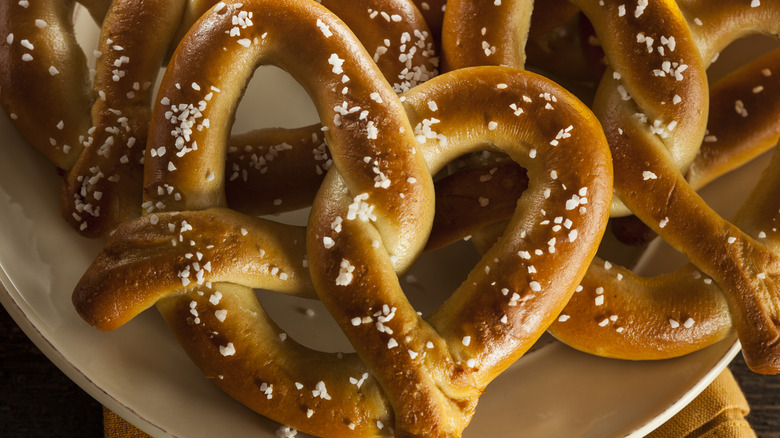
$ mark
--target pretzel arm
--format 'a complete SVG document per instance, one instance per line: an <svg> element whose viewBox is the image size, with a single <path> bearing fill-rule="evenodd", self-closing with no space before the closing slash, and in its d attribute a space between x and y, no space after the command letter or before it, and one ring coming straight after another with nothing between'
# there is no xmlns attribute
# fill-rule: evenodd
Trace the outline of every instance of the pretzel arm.
<svg viewBox="0 0 780 438"><path fill-rule="evenodd" d="M524 0L506 0L499 2L488 0L473 1L467 0L450 0L447 4L442 30L442 59L444 71L448 71L465 67L483 65L504 65L522 68L525 63L525 44L531 24L531 13L535 2Z"/></svg>
<svg viewBox="0 0 780 438"><path fill-rule="evenodd" d="M460 171L435 182L436 197L436 209L433 228L425 250L430 250L445 246L457 240L471 235L496 222L503 222L513 214L516 208L517 201L528 186L528 180L526 170L512 162L498 164L481 168Z"/></svg>
<svg viewBox="0 0 780 438"><path fill-rule="evenodd" d="M80 137L84 136L91 125L88 112L91 105L89 75L85 57L76 40L72 19L75 1L63 1L32 2L27 7L11 1L0 4L0 66L0 103L14 125L31 144L59 168L68 169L72 167L83 148ZM52 84L45 87L40 84Z"/></svg>
<svg viewBox="0 0 780 438"><path fill-rule="evenodd" d="M112 237L79 282L73 296L74 305L83 319L101 330L111 330L122 325L166 296L183 294L208 282L232 282L254 288L268 288L289 294L310 297L315 297L308 274L304 268L304 229L247 216L225 209L215 208L200 212L160 213L145 216L123 225ZM196 230L207 229L209 234L199 234Z"/></svg>
<svg viewBox="0 0 780 438"><path fill-rule="evenodd" d="M744 66L714 84L711 89L711 99L710 114L708 121L708 132L696 158L686 174L686 178L694 189L702 187L719 176L740 166L776 145L780 136L780 120L776 116L780 111L780 48L777 49ZM747 113L748 117L743 116L747 112L735 111L735 105L739 100L745 108L756 109Z"/></svg>
<svg viewBox="0 0 780 438"><path fill-rule="evenodd" d="M228 176L226 183L227 204L233 208L248 214L261 215L293 210L310 206L326 172L332 163L320 124L295 129L277 128L261 129L230 137L227 155L226 172Z"/></svg>
<svg viewBox="0 0 780 438"><path fill-rule="evenodd" d="M718 2L714 8L712 2L701 0L678 0L677 3L689 23L695 42L701 53L703 59L707 66L715 59L717 54L734 41L740 38L757 33L764 33L776 37L780 36L780 4L775 0L769 0L756 4L747 5L737 2Z"/></svg>
<svg viewBox="0 0 780 438"><path fill-rule="evenodd" d="M567 345L588 353L606 357L635 360L653 360L681 356L701 349L723 339L732 332L732 321L727 304L720 289L694 266L689 265L671 274L648 278L640 277L623 267L611 265L596 257L590 267L582 284L550 329L550 333Z"/></svg>
<svg viewBox="0 0 780 438"><path fill-rule="evenodd" d="M141 2L134 0L116 1L104 21L100 39L100 54L94 86L97 98L91 110L93 126L84 142L85 148L67 176L62 192L62 210L64 218L84 235L95 237L107 234L128 218L138 215L141 198L142 170L141 166L150 118L153 88L169 43L180 21L184 0ZM144 32L138 31L139 22L144 23Z"/></svg>
<svg viewBox="0 0 780 438"><path fill-rule="evenodd" d="M270 319L258 302L253 290L230 283L214 283L210 289L202 287L190 292L163 298L158 304L158 308L188 354L208 378L244 405L282 424L294 425L297 430L319 436L346 437L384 436L392 434L393 412L381 387L356 354L328 353L316 351L301 345L288 336ZM263 339L262 349L257 346L257 338ZM194 313L200 321L194 324Z"/></svg>
<svg viewBox="0 0 780 438"><path fill-rule="evenodd" d="M407 90L429 79L437 74L439 61L428 25L420 11L409 0L362 0L358 1L330 0L322 0L322 4L342 19L361 41L395 91L399 93Z"/></svg>

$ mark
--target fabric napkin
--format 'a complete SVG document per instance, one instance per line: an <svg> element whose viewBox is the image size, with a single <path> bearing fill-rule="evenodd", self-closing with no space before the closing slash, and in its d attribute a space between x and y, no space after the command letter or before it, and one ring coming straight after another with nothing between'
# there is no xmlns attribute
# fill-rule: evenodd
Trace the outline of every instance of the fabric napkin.
<svg viewBox="0 0 780 438"><path fill-rule="evenodd" d="M103 414L104 434L105 438L147 438L150 436L120 417L112 411L104 407L103 410Z"/></svg>
<svg viewBox="0 0 780 438"><path fill-rule="evenodd" d="M749 411L749 406L732 373L726 368L717 379L686 407L659 428L649 434L647 438L756 438L755 434L745 418ZM104 429L106 438L146 438L149 436L133 426L108 409L104 408Z"/></svg>
<svg viewBox="0 0 780 438"><path fill-rule="evenodd" d="M748 403L730 370L726 368L702 393L676 415L654 431L649 434L647 438L672 438L676 437L697 438L756 438L755 433L745 418L749 411Z"/></svg>

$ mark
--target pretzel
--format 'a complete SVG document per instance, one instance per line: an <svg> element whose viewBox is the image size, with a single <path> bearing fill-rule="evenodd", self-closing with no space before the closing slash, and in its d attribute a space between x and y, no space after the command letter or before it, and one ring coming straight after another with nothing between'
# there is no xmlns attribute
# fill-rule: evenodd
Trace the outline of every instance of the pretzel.
<svg viewBox="0 0 780 438"><path fill-rule="evenodd" d="M482 389L533 344L570 298L596 248L605 228L611 200L610 154L597 121L571 94L538 76L508 68L493 67L463 70L431 80L404 93L403 106L361 45L335 16L314 2L266 0L222 3L203 16L178 47L164 77L151 126L148 150L175 143L183 124L194 127L209 119L209 128L193 129L182 148L187 154L147 154L145 164L145 199L155 210L119 228L74 290L74 306L87 321L101 329L115 328L155 303L191 357L222 389L257 412L312 434L342 437L394 433L401 436L458 436L468 423ZM308 90L320 114L334 162L313 205L308 230L274 223L225 209L223 164L232 110L254 67L269 61L286 70ZM433 218L432 175L457 156L486 147L504 151L528 168L531 181L508 230L447 303L425 321L410 307L398 285L397 273L406 269L423 248ZM305 295L315 290L355 347L357 354L339 356L312 351L283 336L256 301L252 286ZM234 18L253 13L253 24L230 36ZM565 231L549 226L547 218L567 218ZM181 120L170 113L189 110L190 118ZM344 76L349 77L347 94L341 93ZM303 266L307 259L312 282ZM529 119L540 112L547 117Z"/></svg>
<svg viewBox="0 0 780 438"><path fill-rule="evenodd" d="M779 372L776 319L778 256L771 244L763 245L714 213L685 181L682 174L694 159L704 135L706 118L702 116L708 96L704 69L715 53L735 38L759 29L778 34L778 8L776 2L731 3L715 6L701 2L641 2L633 4L584 0L575 2L591 20L610 63L597 93L594 110L604 126L615 161L615 192L636 215L713 279L687 268L688 273L718 284L728 304L728 313L722 297L715 297L707 286L703 293L682 298L679 294L691 295L690 281L667 281L675 285L676 297L659 296L661 282L684 277L684 271L673 276L647 280L613 267L608 274L600 273L597 260L583 283L584 293L578 306L576 297L551 333L579 349L603 355L628 358L657 358L674 356L700 348L722 337L732 323L738 330L746 360L753 370L764 373ZM759 209L760 198L757 194L746 209ZM620 215L626 212L619 203L613 204L613 214ZM444 57L452 59L447 50L445 21ZM574 324L575 316L582 316L582 322ZM446 13L457 10L451 3ZM742 222L752 227L757 220ZM746 111L736 102L738 113ZM654 299L667 303L660 306Z"/></svg>
<svg viewBox="0 0 780 438"><path fill-rule="evenodd" d="M149 120L152 86L169 51L194 21L218 0L177 0L172 2L125 0L80 1L102 25L94 85L90 86L90 75L84 55L76 42L72 21L75 2L37 1L33 2L9 2L2 6L0 63L9 67L0 74L0 102L24 137L65 173L61 201L63 217L83 235L93 237L106 235L125 219L138 216L141 197L142 160ZM432 52L427 30L418 11L406 0L365 0L358 2L326 0L325 5L341 13L368 46L375 48L375 58L399 92L436 74L436 59ZM271 160L281 144L258 143L256 135L247 134L233 140L238 145L228 157L228 167L245 178L234 178L229 191L231 200L239 207L249 205L260 213L296 208L300 202L293 199L280 207L277 192L262 190L269 200L259 205L251 204L260 190L246 183L252 173L265 171L268 166L259 163ZM317 140L308 146L306 158L311 170L326 168L329 161L321 136L318 132ZM322 178L314 175L311 186L317 187ZM138 31L139 22L145 26L143 33ZM319 153L312 155L311 149L319 149ZM312 142L310 134L304 141ZM375 20L365 20L372 14Z"/></svg>

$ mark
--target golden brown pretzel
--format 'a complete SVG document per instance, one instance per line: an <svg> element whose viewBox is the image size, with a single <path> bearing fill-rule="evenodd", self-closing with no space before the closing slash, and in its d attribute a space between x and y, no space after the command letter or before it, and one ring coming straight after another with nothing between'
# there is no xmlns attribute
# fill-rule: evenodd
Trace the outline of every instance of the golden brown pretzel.
<svg viewBox="0 0 780 438"><path fill-rule="evenodd" d="M191 127L211 119L210 128L192 131L181 147L185 154L147 155L145 191L150 213L119 228L73 293L76 308L90 323L104 329L114 328L155 303L195 362L226 391L260 413L308 432L331 437L385 434L391 426L399 436L456 436L467 425L483 387L536 341L573 292L604 231L611 198L610 157L601 130L589 111L568 93L540 77L508 68L482 68L458 71L406 91L404 107L362 47L338 19L314 2L259 1L227 2L207 13L184 39L165 75L152 124L149 149L176 142L182 124L170 113L192 110L181 122ZM232 111L255 65L270 61L291 73L309 92L319 110L335 161L314 204L306 237L311 284L304 268L301 230L225 210L223 162ZM424 246L433 214L431 175L460 154L484 148L502 150L527 167L533 183L521 200L509 231L473 271L468 282L426 322L417 316L398 287L396 273L405 269ZM359 353L342 357L313 351L284 338L257 302L251 287L262 287L290 293L309 294L314 286ZM250 13L254 24L229 37L234 17ZM563 230L544 222L559 216L567 219ZM350 77L348 94L333 87ZM377 167L390 184L375 184ZM240 73L224 66L246 65ZM475 112L462 112L464 102ZM196 77L194 65L204 66Z"/></svg>
<svg viewBox="0 0 780 438"><path fill-rule="evenodd" d="M24 137L65 173L62 195L62 214L72 226L88 237L105 235L126 219L138 215L141 196L142 160L149 120L152 87L172 43L177 41L200 14L215 4L218 0L139 1L135 0L97 1L82 2L102 25L94 85L90 85L88 66L76 42L71 19L76 2L48 1L18 4L13 2L3 5L0 33L5 37L0 44L0 63L6 67L0 75L0 102ZM330 0L324 3L344 16L366 44L371 47L379 64L399 92L436 74L436 59L427 29L413 5L404 0L370 0L351 2ZM238 208L249 205L258 212L297 208L294 198L280 207L278 192L262 189L269 199L267 203L250 204L261 191L246 181L252 174L267 170L264 164L273 159L283 142L268 145L251 133L233 140L238 146L228 157L228 165L239 176L232 179L231 198ZM309 173L329 162L320 132L315 142L307 135ZM317 187L321 177L314 175L313 187ZM323 152L311 154L315 147Z"/></svg>
<svg viewBox="0 0 780 438"><path fill-rule="evenodd" d="M780 6L775 2L754 2L750 5L732 3L713 6L704 2L641 2L637 3L574 1L590 19L610 62L598 92L594 108L606 130L615 161L616 192L633 212L713 279L725 293L733 323L738 329L747 361L755 371L773 373L780 371L776 307L777 295L778 256L769 245L765 247L711 211L685 181L682 174L693 161L704 136L708 93L704 70L714 53L738 36L757 30L778 33ZM663 306L652 300L657 296L659 282L682 276L645 280L614 268L608 273L598 273L598 262L588 275L585 298L566 311L562 322L553 326L553 334L580 349L614 357L667 357L704 346L728 331L729 321L722 300L708 290L675 302L666 295ZM624 303L609 299L621 290L627 291ZM629 333L624 325L629 314L636 329ZM670 282L678 292L690 282ZM622 207L616 202L612 213L622 214ZM572 315L582 315L582 322L574 325ZM598 339L578 334L600 332ZM745 114L740 102L734 102L737 112ZM445 33L444 56L449 59ZM751 209L760 201L750 201Z"/></svg>

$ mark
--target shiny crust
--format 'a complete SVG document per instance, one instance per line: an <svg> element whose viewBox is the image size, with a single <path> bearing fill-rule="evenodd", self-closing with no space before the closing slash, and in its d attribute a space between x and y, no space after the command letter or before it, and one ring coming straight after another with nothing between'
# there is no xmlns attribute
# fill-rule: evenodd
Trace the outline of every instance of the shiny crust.
<svg viewBox="0 0 780 438"><path fill-rule="evenodd" d="M692 187L697 189L702 187L719 176L735 169L777 145L780 134L780 120L776 115L780 113L780 49L776 49L733 72L713 85L710 90L711 101L706 135L696 158L686 173L686 178ZM748 113L748 117L735 110L736 101L741 101L745 108L757 109Z"/></svg>
<svg viewBox="0 0 780 438"><path fill-rule="evenodd" d="M232 3L206 14L177 50L162 84L156 117L152 122L149 150L167 145L171 152L146 156L146 203L153 211L144 216L159 224L165 220L166 211L186 211L225 204L223 169L227 145L213 139L225 139L237 100L256 65L272 62L294 75L310 93L320 110L335 163L353 171L351 180L358 191L375 190L373 166L361 158L378 153L392 160L393 165L418 169L403 175L425 182L425 167L420 154L414 159L414 137L396 95L355 38L337 18L314 3L271 1L240 5ZM285 423L313 433L336 436L354 436L377 430L378 424L392 427L392 413L373 378L358 385L348 384L350 376L359 380L367 370L353 355L343 359L302 348L290 340L281 342L278 330L264 315L246 281L227 285L202 282L220 291L222 299L211 298L216 292L168 295L158 306L190 355L221 387L252 408ZM166 112L188 107L187 101L199 108L199 123L208 118L211 128L195 129L178 148L170 132L178 127ZM385 202L388 209L409 221L413 215L401 212L430 204L423 185L409 186L408 196L420 202ZM192 310L213 308L212 300L220 303L218 310L227 310L227 319L219 322L210 311L194 322ZM234 16L252 20L253 24L241 27L239 36L228 36ZM342 115L338 110L345 100L349 103L345 110L359 106L370 113L370 119L357 112ZM270 268L276 282L292 280L287 270ZM290 240L296 235L267 229L259 234ZM369 122L375 122L383 134L370 143ZM248 252L265 257L277 256L259 244ZM208 234L220 220L210 220L194 234ZM187 77L197 70L189 62L204 66L196 83ZM280 260L268 258L278 268L293 254L282 251ZM259 233L245 225L236 238ZM403 144L410 145L403 159L394 149ZM237 78L228 74L234 65L244 65ZM303 266L302 257L292 257L286 265ZM246 263L230 264L234 270L244 271ZM349 77L347 94L341 94L345 76ZM398 170L389 167L382 170L393 178ZM349 144L361 144L364 150L340 147ZM394 232L395 223L387 225L387 233ZM213 33L214 38L203 38L202 32ZM268 284L263 287L279 290L278 285ZM268 397L268 383L273 389L273 397Z"/></svg>
<svg viewBox="0 0 780 438"><path fill-rule="evenodd" d="M78 47L70 18L73 13L75 2L48 2L34 2L25 9L15 2L4 2L0 7L0 32L4 39L0 44L0 102L16 127L32 145L60 168L70 168L75 162L83 146L78 138L90 128L89 110L91 106L89 76L84 55ZM35 21L45 16L45 28L37 28ZM32 52L24 42L25 40L33 47ZM69 112L63 114L62 108L70 108ZM51 87L41 87L47 83L52 83ZM49 105L39 105L46 101ZM58 129L61 120L62 129Z"/></svg>
<svg viewBox="0 0 780 438"><path fill-rule="evenodd" d="M442 28L442 56L444 72L464 67L484 65L504 65L523 68L525 61L525 48L531 21L531 13L535 2L520 0L504 0L500 2L484 1L451 0L447 2L447 7Z"/></svg>
<svg viewBox="0 0 780 438"><path fill-rule="evenodd" d="M668 136L654 135L633 116L635 109L628 106L616 88L602 86L597 95L593 111L599 114L609 140L615 161L616 192L634 213L720 285L729 304L734 324L739 333L747 363L757 372L780 373L780 352L776 343L778 329L773 321L778 319L776 314L777 288L773 278L780 273L777 255L713 212L685 181L679 169L687 169L686 163L695 156L685 150L686 144L700 144L704 136L702 131L706 118L698 114L707 101L708 94L699 95L699 67L691 62L679 82L695 84L689 94L674 92L682 98L677 106L686 110L662 116L649 108L660 109L655 102L671 102L670 95L651 102L637 97L641 86L632 81L642 76L627 75L621 68L623 64L610 58L611 46L603 25L586 6L585 11L593 22L614 70L621 72L627 92L651 121L659 119L667 131L672 120L680 122ZM683 21L680 27L674 56L687 60L699 57L697 46L681 46L682 41L695 41L686 35L687 22ZM658 21L655 4L650 4L641 16ZM779 14L780 8L766 5L757 15ZM672 5L667 12L676 18L666 21L676 21L679 14ZM720 26L726 27L736 22L728 20ZM756 281L762 275L766 276L768 281ZM669 29L664 34L675 35L675 31ZM776 26L779 21L775 19L771 25Z"/></svg>
<svg viewBox="0 0 780 438"><path fill-rule="evenodd" d="M94 102L91 108L92 127L82 134L84 147L73 166L69 168L63 184L61 201L63 217L73 228L90 237L106 235L124 220L138 215L138 204L141 198L142 162L151 110L153 88L169 44L179 23L182 0L173 1L126 1L114 1L103 22L98 49L100 55L94 80ZM146 31L138 32L139 23L143 23Z"/></svg>
<svg viewBox="0 0 780 438"><path fill-rule="evenodd" d="M82 2L102 26L99 49L100 55L92 86L85 57L75 38L72 20L75 2L42 1L23 6L14 2L5 3L1 23L3 35L10 35L0 46L0 61L5 67L0 81L2 105L25 138L65 173L61 201L63 218L82 234L93 237L107 234L122 221L137 214L140 197L141 164L150 110L151 90L172 34L179 25L182 0L176 2L121 0L110 5L108 1ZM136 32L140 23L144 23L147 32Z"/></svg>
<svg viewBox="0 0 780 438"><path fill-rule="evenodd" d="M483 387L530 347L564 306L584 274L606 226L611 198L611 161L603 134L594 116L570 94L539 76L509 68L489 67L459 70L404 92L403 105L351 32L332 14L313 2L264 1L227 2L204 15L175 52L163 81L152 120L145 166L145 216L120 228L77 287L73 302L87 320L108 330L155 303L193 360L225 391L258 412L303 431L323 436L366 436L393 432L399 436L458 436L469 422ZM308 293L298 229L279 226L264 228L263 222L225 209L225 176L222 172L231 117L244 86L256 65L272 63L287 70L310 94L319 111L334 162L315 200L305 239L312 286L356 348L357 355L338 356L311 351L283 337L258 304L250 287L263 287L289 293ZM424 247L433 221L433 174L460 155L486 148L505 152L529 169L530 187L521 199L509 230L447 302L425 322L412 309L398 286L397 273L404 271ZM253 21L230 37L235 16ZM565 233L545 222L547 218L567 218ZM344 75L349 77L347 93L342 93ZM166 153L150 153L165 145ZM188 111L192 118L173 116Z"/></svg>

